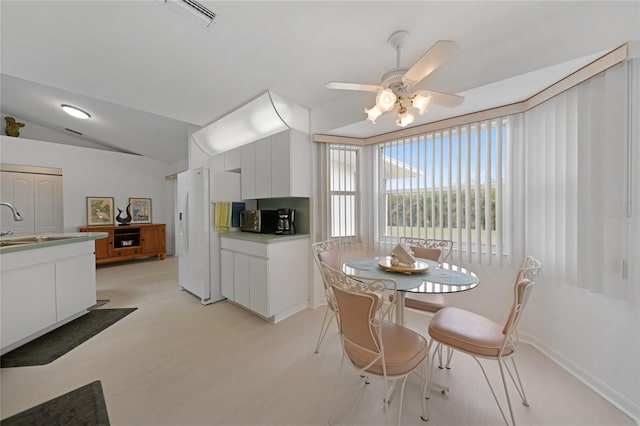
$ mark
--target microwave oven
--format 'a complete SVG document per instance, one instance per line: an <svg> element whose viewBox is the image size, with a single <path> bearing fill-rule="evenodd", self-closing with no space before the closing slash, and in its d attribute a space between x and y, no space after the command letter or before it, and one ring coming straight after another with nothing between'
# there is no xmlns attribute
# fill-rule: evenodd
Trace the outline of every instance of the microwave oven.
<svg viewBox="0 0 640 426"><path fill-rule="evenodd" d="M240 212L240 230L245 232L268 233L273 233L277 230L278 218L278 214L277 210L245 210Z"/></svg>

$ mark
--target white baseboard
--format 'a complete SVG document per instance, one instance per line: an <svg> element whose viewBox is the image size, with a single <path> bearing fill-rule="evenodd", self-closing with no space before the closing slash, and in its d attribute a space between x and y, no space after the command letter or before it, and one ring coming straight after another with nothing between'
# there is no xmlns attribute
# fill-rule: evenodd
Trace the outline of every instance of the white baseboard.
<svg viewBox="0 0 640 426"><path fill-rule="evenodd" d="M572 375L609 402L628 416L640 426L640 406L629 399L590 373L574 363L568 358L548 346L534 336L524 333L520 333L520 340L524 343L530 344L566 371Z"/></svg>

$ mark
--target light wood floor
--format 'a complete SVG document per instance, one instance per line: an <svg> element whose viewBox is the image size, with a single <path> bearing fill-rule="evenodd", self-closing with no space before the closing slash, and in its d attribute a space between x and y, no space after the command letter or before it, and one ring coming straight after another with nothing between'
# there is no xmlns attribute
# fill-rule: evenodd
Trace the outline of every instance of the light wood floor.
<svg viewBox="0 0 640 426"><path fill-rule="evenodd" d="M111 299L105 307L138 307L136 311L51 364L44 366L1 369L0 374L1 419L96 380L101 380L111 423L115 425L325 425L330 411L337 413L331 423L347 425L385 424L382 406L383 383L375 379L367 386L346 362L341 381L337 383L341 354L335 323L331 329L318 355L313 353L324 311L308 309L276 325L270 324L226 301L203 307L194 296L179 290L177 282L177 258L168 257L165 261L144 260L98 267L98 299ZM531 406L525 407L515 400L516 419L520 425L635 425L633 421L530 346L521 345L519 366ZM407 383L402 424L410 425L500 425L502 420L479 369L471 358L456 353L451 371L438 372L440 380L448 380L451 392L445 396L435 393L429 401L430 421L420 421L420 392L418 375L410 377ZM409 326L419 332L426 333L427 316L412 312L408 316ZM395 423L398 397L391 404L391 422ZM490 376L499 380L497 368L488 367Z"/></svg>

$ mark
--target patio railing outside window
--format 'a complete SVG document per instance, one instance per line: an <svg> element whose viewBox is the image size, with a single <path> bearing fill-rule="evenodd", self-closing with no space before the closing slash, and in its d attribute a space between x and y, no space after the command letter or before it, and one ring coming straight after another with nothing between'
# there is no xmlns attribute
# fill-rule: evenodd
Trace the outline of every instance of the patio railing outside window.
<svg viewBox="0 0 640 426"><path fill-rule="evenodd" d="M391 244L401 237L408 236L413 237L450 239L454 241L454 255L459 259L490 263L493 256L501 257L505 250L503 239L504 216L503 205L506 166L505 155L508 144L508 119L501 118L390 141L378 145L379 209L378 237L381 242Z"/></svg>
<svg viewBox="0 0 640 426"><path fill-rule="evenodd" d="M336 238L357 237L358 197L358 149L354 147L337 145L331 145L329 149L329 200L331 216L330 221L330 234L331 238Z"/></svg>

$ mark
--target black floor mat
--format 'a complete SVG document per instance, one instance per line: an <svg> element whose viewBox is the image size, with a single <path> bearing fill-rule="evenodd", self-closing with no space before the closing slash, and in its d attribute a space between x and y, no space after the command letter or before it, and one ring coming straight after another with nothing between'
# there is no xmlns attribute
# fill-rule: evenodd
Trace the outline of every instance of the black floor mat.
<svg viewBox="0 0 640 426"><path fill-rule="evenodd" d="M121 308L119 309L96 309L56 329L1 356L0 363L0 368L18 367L48 364L123 318L138 308Z"/></svg>
<svg viewBox="0 0 640 426"><path fill-rule="evenodd" d="M0 425L7 426L30 425L35 426L66 425L96 425L105 426L110 424L100 380L93 382L31 408L0 421Z"/></svg>

